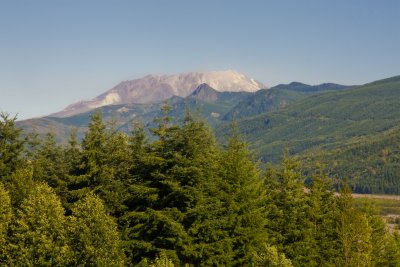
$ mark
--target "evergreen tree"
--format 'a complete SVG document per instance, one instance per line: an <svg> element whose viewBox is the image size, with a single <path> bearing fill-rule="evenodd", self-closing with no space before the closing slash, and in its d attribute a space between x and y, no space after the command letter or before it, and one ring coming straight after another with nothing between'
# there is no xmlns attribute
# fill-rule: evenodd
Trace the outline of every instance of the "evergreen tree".
<svg viewBox="0 0 400 267"><path fill-rule="evenodd" d="M22 161L22 155L24 143L20 136L21 130L16 128L15 125L16 117L11 118L8 114L0 113L0 181L7 181L12 173L18 168Z"/></svg>
<svg viewBox="0 0 400 267"><path fill-rule="evenodd" d="M16 213L16 219L12 225L9 247L11 258L10 256L8 264L13 266L17 265L22 266L63 266L68 264L70 250L67 244L67 236L65 230L65 220L64 211L58 198L50 187L44 184L37 184L23 201Z"/></svg>
<svg viewBox="0 0 400 267"><path fill-rule="evenodd" d="M298 163L289 157L286 152L282 163L282 167L272 171L268 171L265 179L266 187L268 190L269 200L274 203L268 205L272 209L269 209L268 218L270 219L270 223L267 227L272 243L289 258L295 266L317 266L315 258L316 252L316 246L313 234L315 230L315 226L311 220L309 203L307 203L307 194L304 189L304 178L297 169Z"/></svg>
<svg viewBox="0 0 400 267"><path fill-rule="evenodd" d="M48 183L55 191L59 194L65 193L67 189L67 184L68 180L66 175L67 173L67 167L65 161L63 148L57 144L54 133L47 133L45 139L39 144L36 152L31 157L33 169L33 177L36 181L40 181Z"/></svg>
<svg viewBox="0 0 400 267"><path fill-rule="evenodd" d="M166 105L163 109L163 116L156 119L157 127L151 130L158 139L149 145L145 144L142 131L139 127L131 139L130 148L136 151L131 151L133 164L130 171L132 176L129 186L129 192L131 196L126 202L129 210L120 220L124 235L124 239L129 240L126 250L129 258L133 261L139 261L145 258L155 258L162 250L173 262L179 262L177 253L186 241L187 237L182 221L184 217L185 201L176 196L181 195L181 184L169 172L177 163L176 159L180 149L177 145L180 141L179 127L171 124L171 119L168 115L170 108ZM175 201L179 199L179 203Z"/></svg>
<svg viewBox="0 0 400 267"><path fill-rule="evenodd" d="M1 265L5 264L8 260L7 259L8 255L7 250L7 241L6 239L10 223L11 223L12 217L12 211L11 200L9 195L2 183L0 183L0 265Z"/></svg>
<svg viewBox="0 0 400 267"><path fill-rule="evenodd" d="M67 175L70 176L77 176L81 174L81 169L82 153L80 144L78 140L77 133L77 129L75 128L71 130L68 140L68 144L67 145L64 149L65 160L67 167Z"/></svg>
<svg viewBox="0 0 400 267"><path fill-rule="evenodd" d="M107 208L110 213L115 216L120 216L126 208L125 203L124 203L127 197L126 182L129 176L130 161L129 154L129 141L127 135L114 129L107 133L106 145L105 146L106 158L103 167L103 174L105 177L102 181L100 187L96 190L96 194L100 196L104 201Z"/></svg>
<svg viewBox="0 0 400 267"><path fill-rule="evenodd" d="M310 220L312 224L312 236L309 245L312 252L310 255L310 261L317 266L335 266L335 260L340 255L338 252L338 237L335 228L335 197L332 190L332 186L327 176L322 172L322 167L317 165L315 174L313 175L307 196Z"/></svg>
<svg viewBox="0 0 400 267"><path fill-rule="evenodd" d="M388 232L386 224L383 218L378 214L378 210L375 208L371 202L369 202L358 208L359 211L366 215L368 220L368 224L371 229L371 244L372 248L371 255L371 266L387 266L387 260L388 256L386 247L390 245L390 233Z"/></svg>
<svg viewBox="0 0 400 267"><path fill-rule="evenodd" d="M83 192L86 185L85 183L85 179L80 179L84 174L82 166L82 152L80 144L77 138L77 129L73 128L70 133L67 146L63 150L65 160L65 164L66 172L64 175L66 178L66 191L59 193L60 198L65 208L67 213L70 214L70 210L72 203L79 197L78 193L80 188Z"/></svg>
<svg viewBox="0 0 400 267"><path fill-rule="evenodd" d="M226 221L224 225L228 231L228 235L231 240L234 258L231 264L237 266L250 265L252 261L253 251L261 246L268 241L267 238L265 228L267 224L265 205L266 205L266 196L258 166L254 163L251 155L246 145L237 134L234 127L231 138L228 141L228 148L222 153L220 164L222 181L223 199L223 216Z"/></svg>
<svg viewBox="0 0 400 267"><path fill-rule="evenodd" d="M359 211L354 208L353 199L350 189L346 183L340 193L340 195L337 200L337 227L339 243L340 244L341 256L337 259L337 263L341 266L371 266L372 248L371 240L372 234L372 229L367 218L366 214Z"/></svg>
<svg viewBox="0 0 400 267"><path fill-rule="evenodd" d="M192 239L191 256L191 264L202 266L246 266L251 265L254 259L254 251L267 240L265 229L266 221L264 213L265 201L265 194L257 165L253 163L252 158L246 146L235 133L234 133L229 141L227 149L220 153L216 153L218 159L213 167L212 153L208 154L209 161L204 160L204 183L201 183L201 194L197 203L190 211L189 216L193 221L189 229L189 233ZM199 147L203 142L198 142ZM212 170L208 174L207 170Z"/></svg>
<svg viewBox="0 0 400 267"><path fill-rule="evenodd" d="M105 165L107 160L106 141L106 127L103 121L100 113L94 113L91 118L88 128L81 145L82 149L80 153L80 162L78 169L72 168L72 173L78 175L70 175L69 178L70 182L68 186L70 192L69 201L72 203L84 197L88 193L96 190L104 183L107 176ZM77 148L74 139L71 140L70 148L72 151L77 152Z"/></svg>
<svg viewBox="0 0 400 267"><path fill-rule="evenodd" d="M86 177L88 186L93 187L91 188L98 186L105 179L104 174L104 166L106 162L107 157L106 144L106 126L103 122L102 118L101 113L94 113L89 124L88 129L82 142L82 162L84 174Z"/></svg>
<svg viewBox="0 0 400 267"><path fill-rule="evenodd" d="M376 263L376 266L388 266L399 267L400 265L400 235L398 231L395 231L395 232L387 237L385 246L384 255L380 261Z"/></svg>
<svg viewBox="0 0 400 267"><path fill-rule="evenodd" d="M26 165L22 167L20 167L12 174L10 182L6 184L7 189L12 197L11 201L14 208L18 208L24 200L32 191L35 187L35 182L33 178L33 168L32 164L28 161Z"/></svg>
<svg viewBox="0 0 400 267"><path fill-rule="evenodd" d="M76 202L72 208L72 216L69 217L69 231L70 243L73 253L72 258L73 260L72 265L87 266L124 266L124 254L122 250L122 246L117 226L113 218L108 215L101 199L89 193L86 197Z"/></svg>

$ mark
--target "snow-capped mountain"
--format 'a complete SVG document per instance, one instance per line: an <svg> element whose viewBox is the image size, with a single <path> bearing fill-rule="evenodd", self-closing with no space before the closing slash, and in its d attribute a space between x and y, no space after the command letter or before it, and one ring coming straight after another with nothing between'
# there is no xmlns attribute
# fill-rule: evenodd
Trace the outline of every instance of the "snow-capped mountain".
<svg viewBox="0 0 400 267"><path fill-rule="evenodd" d="M117 85L113 88L91 100L78 102L69 106L65 109L59 112L49 115L55 117L67 117L88 111L102 106L118 104L145 103L150 103L159 102L168 98L174 95L184 97L189 95L201 84L205 83L216 90L221 92L225 91L236 92L242 91L247 92L254 92L267 86L238 72L233 70L225 71L197 72L184 73L172 75L148 75L139 79L124 81Z"/></svg>

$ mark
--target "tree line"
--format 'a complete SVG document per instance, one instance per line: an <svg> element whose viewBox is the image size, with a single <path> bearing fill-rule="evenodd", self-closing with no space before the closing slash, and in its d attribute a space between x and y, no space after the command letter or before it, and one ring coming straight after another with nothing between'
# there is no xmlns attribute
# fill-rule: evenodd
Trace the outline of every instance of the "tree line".
<svg viewBox="0 0 400 267"><path fill-rule="evenodd" d="M15 118L3 113L0 118L0 265L19 266L400 266L400 235L396 232L389 232L382 218L368 205L358 209L354 207L350 189L345 183L340 188L340 196L334 196L334 188L320 166L315 166L311 177L306 177L298 170L299 162L285 154L282 164L262 166L254 157L233 127L226 145L218 144L208 125L188 112L182 124L173 123L169 115L169 107L165 106L161 117L155 119L156 127L151 129L151 139L141 123L134 123L130 134L119 132L114 126L104 123L100 114L94 114L82 141L78 140L76 132L72 131L67 145L57 144L55 135L50 133L43 138L31 132L23 138L21 130L15 127Z"/></svg>

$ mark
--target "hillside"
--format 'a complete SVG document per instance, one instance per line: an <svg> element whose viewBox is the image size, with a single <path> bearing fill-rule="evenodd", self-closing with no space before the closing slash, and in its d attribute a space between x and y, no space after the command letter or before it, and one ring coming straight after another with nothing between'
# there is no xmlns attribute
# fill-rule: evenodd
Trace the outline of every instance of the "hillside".
<svg viewBox="0 0 400 267"><path fill-rule="evenodd" d="M333 91L346 89L350 87L341 85L328 83L314 86L309 85L297 82L293 82L289 84L281 84L269 89L264 89L260 90L239 102L232 110L225 115L225 119L231 120L232 119L237 119L254 116L265 112L276 111L300 100L308 96L328 91Z"/></svg>
<svg viewBox="0 0 400 267"><path fill-rule="evenodd" d="M399 153L397 138L400 118L400 76L378 81L346 90L325 93L311 96L297 102L278 112L265 113L255 117L243 119L238 122L238 127L252 147L263 160L276 162L280 159L285 148L289 149L290 153L305 157L312 161L320 160L326 163L331 172L340 177L346 176L352 180L353 188L360 192L371 192L378 193L383 192L400 193L398 182L400 177L396 169L400 168L398 159ZM386 149L390 151L385 162L379 162L379 154ZM369 185L371 179L384 179L377 185ZM226 125L218 130L220 136L226 131ZM370 175L366 174L370 168ZM349 152L352 156L346 156ZM349 162L348 166L343 162Z"/></svg>

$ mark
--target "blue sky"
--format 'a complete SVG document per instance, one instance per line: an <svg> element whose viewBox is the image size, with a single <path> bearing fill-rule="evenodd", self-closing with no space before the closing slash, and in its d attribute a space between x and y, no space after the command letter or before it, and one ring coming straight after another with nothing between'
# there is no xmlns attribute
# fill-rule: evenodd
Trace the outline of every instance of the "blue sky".
<svg viewBox="0 0 400 267"><path fill-rule="evenodd" d="M232 0L157 0L130 1L116 0L0 0L0 110L16 115L21 119L45 115L62 109L67 105L82 99L90 99L111 88L121 81L138 78L150 73L159 74L169 74L192 71L235 69L270 86L296 81L312 84L331 82L346 84L362 84L375 80L400 74L400 1L394 0L291 0L236 1Z"/></svg>

